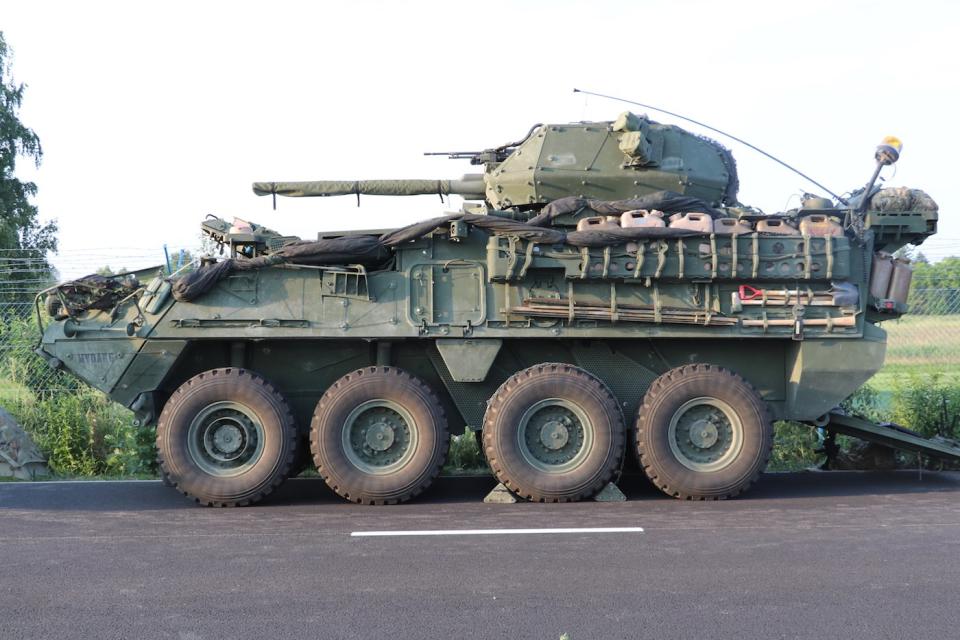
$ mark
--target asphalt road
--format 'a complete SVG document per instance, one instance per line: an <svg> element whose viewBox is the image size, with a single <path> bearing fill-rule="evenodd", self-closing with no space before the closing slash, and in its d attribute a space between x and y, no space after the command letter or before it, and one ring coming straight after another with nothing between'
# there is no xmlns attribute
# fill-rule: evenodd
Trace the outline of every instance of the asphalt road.
<svg viewBox="0 0 960 640"><path fill-rule="evenodd" d="M662 497L638 479L627 485L628 503L486 505L480 501L491 481L445 479L417 503L392 507L363 507L342 502L315 480L292 480L270 502L250 508L219 510L196 507L160 483L0 483L0 638L171 638L182 640L233 638L558 638L566 632L572 640L619 638L950 638L960 635L960 474L902 472L879 474L833 472L767 475L745 498L719 503L689 503ZM642 527L644 532L458 536L352 537L350 532L557 527Z"/></svg>

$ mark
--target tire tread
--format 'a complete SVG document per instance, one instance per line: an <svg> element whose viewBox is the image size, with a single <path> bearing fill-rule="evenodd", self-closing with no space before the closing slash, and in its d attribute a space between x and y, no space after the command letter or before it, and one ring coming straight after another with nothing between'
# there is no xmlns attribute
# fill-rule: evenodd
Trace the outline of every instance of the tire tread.
<svg viewBox="0 0 960 640"><path fill-rule="evenodd" d="M275 387L258 374L243 368L231 367L223 367L202 372L194 376L178 387L165 404L157 422L157 460L161 474L165 482L196 503L208 507L239 507L251 505L265 498L278 488L287 478L296 456L296 434L294 418L288 403ZM162 454L163 448L161 444L176 400L181 401L199 385L209 379L220 377L234 377L262 387L282 408L284 436L291 439L294 443L280 462L279 471L274 474L270 482L255 489L252 494L235 500L210 500L194 494L173 477Z"/></svg>
<svg viewBox="0 0 960 640"><path fill-rule="evenodd" d="M538 377L560 374L573 375L586 381L602 391L607 409L616 414L621 415L619 404L608 387L595 376L576 366L564 363L543 363L526 368L507 379L497 390L489 402L484 418L484 427L482 433L482 439L485 456L496 478L513 493L527 501L560 503L577 501L590 498L600 492L621 468L624 455L626 435L624 429L619 429L614 435L614 454L610 457L611 461L598 474L595 480L578 492L565 495L549 495L534 490L520 479L511 477L497 458L494 443L493 425L496 417L503 405L520 383Z"/></svg>
<svg viewBox="0 0 960 640"><path fill-rule="evenodd" d="M446 421L437 395L424 381L404 370L393 366L372 365L354 371L343 376L335 382L319 400L311 422L310 437L310 447L318 472L328 486L336 493L346 500L359 504L378 505L391 505L405 502L423 493L439 475L446 458L446 450L449 443L449 433L446 428ZM385 497L368 495L361 492L354 492L350 487L342 486L321 460L319 435L320 423L318 415L332 402L335 397L351 387L361 378L373 375L394 376L405 384L413 385L426 399L431 406L436 407L442 420L441 439L438 445L443 452L420 479L418 483L397 497Z"/></svg>
<svg viewBox="0 0 960 640"><path fill-rule="evenodd" d="M689 380L693 376L724 376L749 389L756 397L762 412L764 425L769 425L771 421L769 409L766 403L761 400L753 385L740 375L723 367L704 363L698 363L682 366L669 370L655 380L646 393L639 409L636 424L636 439L637 453L640 465L649 480L661 491L674 498L691 501L723 500L736 497L749 489L762 474L772 453L772 438L761 454L761 459L754 472L735 488L712 495L687 492L672 486L659 474L651 454L645 451L642 444L647 422L654 402L661 396L671 391L672 386L680 382Z"/></svg>

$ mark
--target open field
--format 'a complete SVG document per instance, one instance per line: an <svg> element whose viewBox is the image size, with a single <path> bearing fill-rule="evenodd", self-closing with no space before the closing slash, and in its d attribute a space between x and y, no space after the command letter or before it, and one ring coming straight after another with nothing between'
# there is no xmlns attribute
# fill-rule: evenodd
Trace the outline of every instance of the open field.
<svg viewBox="0 0 960 640"><path fill-rule="evenodd" d="M868 383L885 398L889 397L899 385L906 385L913 379L919 379L929 376L941 376L944 382L960 385L960 313L950 315L906 316L900 320L883 323L882 327L888 334L888 345L885 366Z"/></svg>
<svg viewBox="0 0 960 640"><path fill-rule="evenodd" d="M886 367L911 367L937 365L945 365L956 370L960 370L960 314L932 316L906 316L900 320L885 323L881 326L888 334L888 348L886 362Z"/></svg>

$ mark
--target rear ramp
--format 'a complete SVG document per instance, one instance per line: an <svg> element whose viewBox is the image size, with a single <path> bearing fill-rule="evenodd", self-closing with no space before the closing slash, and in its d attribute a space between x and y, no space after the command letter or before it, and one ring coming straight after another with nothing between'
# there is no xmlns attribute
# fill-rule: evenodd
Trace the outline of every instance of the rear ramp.
<svg viewBox="0 0 960 640"><path fill-rule="evenodd" d="M913 452L949 461L960 462L960 442L938 436L931 438L927 438L914 431L892 423L877 423L835 411L828 414L829 421L822 428L841 434L855 437L896 449Z"/></svg>

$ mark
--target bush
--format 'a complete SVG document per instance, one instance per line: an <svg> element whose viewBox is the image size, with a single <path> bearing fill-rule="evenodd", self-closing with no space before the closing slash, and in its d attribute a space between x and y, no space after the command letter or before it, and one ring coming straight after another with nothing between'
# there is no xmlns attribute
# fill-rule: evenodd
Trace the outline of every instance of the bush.
<svg viewBox="0 0 960 640"><path fill-rule="evenodd" d="M774 424L774 446L768 466L768 471L793 471L806 469L817 465L822 461L822 457L815 452L822 444L816 429L808 425L790 421L779 421Z"/></svg>
<svg viewBox="0 0 960 640"><path fill-rule="evenodd" d="M789 421L781 421L774 424L775 443L768 468L771 471L792 471L806 469L820 465L824 460L824 455L818 452L823 445L823 437L820 431L810 425ZM876 422L882 422L889 419L878 391L869 386L863 386L841 403L841 408L849 414ZM836 439L841 451L848 450L855 439L840 435Z"/></svg>
<svg viewBox="0 0 960 640"><path fill-rule="evenodd" d="M102 393L89 389L74 392L48 393L34 397L20 397L10 402L8 408L47 458L50 467L56 474L76 476L107 475L155 475L157 470L154 437L150 430L132 427L132 414L124 408L110 401Z"/></svg>
<svg viewBox="0 0 960 640"><path fill-rule="evenodd" d="M463 434L452 436L451 439L445 471L490 471L478 440L478 435L468 428Z"/></svg>
<svg viewBox="0 0 960 640"><path fill-rule="evenodd" d="M39 331L35 317L31 316L23 317L8 315L0 319L0 368L0 388L26 389L35 394L42 394L55 390L78 390L83 386L77 379L64 371L51 369L41 357L33 351L39 341Z"/></svg>
<svg viewBox="0 0 960 640"><path fill-rule="evenodd" d="M85 386L76 378L65 371L51 369L44 360L32 351L40 338L35 316L9 313L0 317L0 392L0 400L32 438L45 456L52 471L58 474L74 476L109 475L156 475L155 437L151 430L133 428L131 412L109 400L104 394Z"/></svg>
<svg viewBox="0 0 960 640"><path fill-rule="evenodd" d="M847 414L876 422L881 422L889 420L888 412L884 407L883 401L880 393L876 389L866 384L841 403L841 407Z"/></svg>
<svg viewBox="0 0 960 640"><path fill-rule="evenodd" d="M918 432L927 437L940 436L951 438L960 438L960 385L937 373L923 376L911 376L904 382L898 379L894 385L892 420Z"/></svg>

